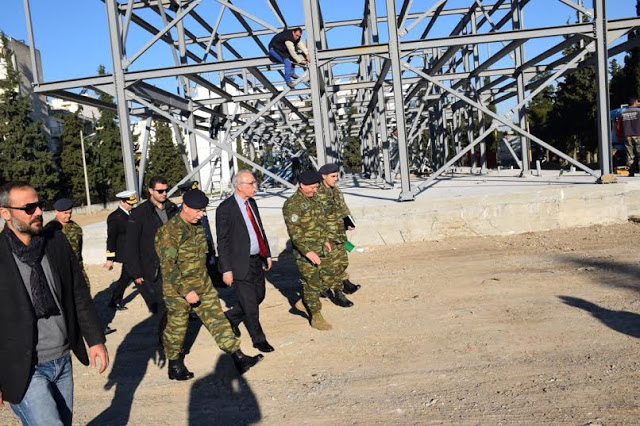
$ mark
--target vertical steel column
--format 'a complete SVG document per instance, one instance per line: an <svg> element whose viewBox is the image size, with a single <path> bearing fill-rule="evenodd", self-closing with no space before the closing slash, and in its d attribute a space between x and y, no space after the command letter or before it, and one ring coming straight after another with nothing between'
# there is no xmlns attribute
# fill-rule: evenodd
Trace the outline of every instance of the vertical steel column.
<svg viewBox="0 0 640 426"><path fill-rule="evenodd" d="M117 8L117 0L105 0L110 38L111 52L113 67L113 74L116 97L124 167L126 185L128 190L138 191L137 178L135 172L135 165L130 127L128 104L125 89L124 69L122 65L123 55L122 56L123 48L119 23L119 16Z"/></svg>
<svg viewBox="0 0 640 426"><path fill-rule="evenodd" d="M308 49L310 53L311 61L308 65L312 98L313 120L316 145L317 158L318 168L326 163L326 149L325 138L323 130L322 103L320 88L319 73L317 57L319 38L315 35L319 34L317 17L313 14L314 8L313 3L318 0L304 0L305 27L307 31Z"/></svg>
<svg viewBox="0 0 640 426"><path fill-rule="evenodd" d="M525 89L524 72L521 68L524 61L524 53L523 48L520 44L515 50L515 60L517 91L518 104L525 98ZM527 137L520 135L521 151L521 177L529 176L529 146ZM513 30L519 30L523 29L522 20L522 15L519 0L513 0L511 4L512 12L512 18ZM525 129L527 120L526 117L526 105L522 105L518 110L519 124L520 128Z"/></svg>
<svg viewBox="0 0 640 426"><path fill-rule="evenodd" d="M612 155L610 139L611 132L609 115L610 108L610 104L608 84L608 47L606 26L607 25L605 0L594 0L595 18L596 55L597 59L596 66L597 104L599 149L598 151L601 176L612 172Z"/></svg>
<svg viewBox="0 0 640 426"><path fill-rule="evenodd" d="M479 144L480 152L480 174L485 173L487 168L486 142L484 138ZM478 48L478 44L473 44L473 58L474 70L479 67L480 63ZM485 130L483 112L479 110L477 111L478 123L479 128L478 133L483 134ZM472 34L477 35L477 11L474 11L471 23ZM474 89L482 86L481 76L476 76L474 83L470 82L470 84L474 84ZM473 93L477 94L476 101L482 103L479 93L475 89Z"/></svg>
<svg viewBox="0 0 640 426"><path fill-rule="evenodd" d="M390 56L393 82L394 100L395 110L396 116L399 162L401 177L401 191L399 197L399 201L410 201L414 199L414 195L411 188L407 150L406 135L406 120L405 116L401 77L402 73L402 68L400 62L399 42L396 17L395 0L386 0L387 12L387 21L389 33L389 52Z"/></svg>
<svg viewBox="0 0 640 426"><path fill-rule="evenodd" d="M186 53L184 19L181 19L176 25L178 36L178 46L180 57L180 65L188 65ZM195 118L194 113L195 109L193 99L193 93L191 88L191 84L187 79L183 79L184 96L189 100L189 116L187 119L189 126L195 127ZM192 132L188 132L190 161L192 171L194 169L199 165L196 135ZM200 172L199 171L192 177L197 181L201 182ZM184 2L180 0L180 10L184 9Z"/></svg>
<svg viewBox="0 0 640 426"><path fill-rule="evenodd" d="M24 6L26 21L29 43L30 59L32 67L32 83L37 86L40 83L39 78L36 56L35 40L34 39L32 23L29 0L24 0Z"/></svg>
<svg viewBox="0 0 640 426"><path fill-rule="evenodd" d="M145 126L143 132L142 142L141 149L141 156L139 168L138 173L138 191L141 195L144 185L144 175L146 170L146 166L148 154L149 139L151 128L152 118L148 117L145 122Z"/></svg>

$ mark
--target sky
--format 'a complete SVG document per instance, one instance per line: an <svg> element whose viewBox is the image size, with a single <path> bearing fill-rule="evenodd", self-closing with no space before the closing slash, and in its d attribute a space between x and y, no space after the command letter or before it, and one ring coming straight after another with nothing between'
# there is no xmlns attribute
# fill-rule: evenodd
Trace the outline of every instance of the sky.
<svg viewBox="0 0 640 426"><path fill-rule="evenodd" d="M112 68L105 4L99 0L30 0L36 47L41 51L44 77L46 82L96 75L98 66L103 63L109 72ZM524 27L528 28L561 25L575 20L575 12L558 0L531 0L524 10ZM28 41L23 0L1 0L3 7L0 16L0 30L12 38ZM360 18L365 0L321 0L322 13L325 21ZM131 65L130 70L135 70L174 65L171 53L167 45L160 41ZM329 30L328 41L330 48L361 45L361 28L353 27ZM266 0L236 0L232 3L274 26L280 25ZM288 25L304 23L303 4L301 0L278 0ZM608 19L634 16L636 0L606 0ZM133 24L127 42L127 53L134 53L149 40L151 35ZM217 17L220 5L214 0L204 0L195 10L213 25ZM246 57L258 57L262 54L252 41L233 41L234 47ZM448 35L457 19L443 17L433 29L430 36L441 37ZM222 33L244 30L226 10L220 29ZM546 49L547 42L531 41L524 46L529 58ZM414 0L411 9L412 13L425 11L434 4L436 0ZM476 0L449 0L446 8L467 7ZM403 39L417 39L426 25L426 19ZM386 15L384 0L378 0L378 15ZM160 18L156 14L148 13L157 28L161 26ZM387 30L386 25L380 25L381 41L385 42ZM496 51L502 46L494 45L481 48L487 51ZM199 36L207 35L202 27L196 26ZM585 6L592 7L592 0L585 0ZM396 7L399 12L402 1L396 0ZM251 22L252 28L262 28L259 24ZM268 44L269 37L262 37L264 45Z"/></svg>

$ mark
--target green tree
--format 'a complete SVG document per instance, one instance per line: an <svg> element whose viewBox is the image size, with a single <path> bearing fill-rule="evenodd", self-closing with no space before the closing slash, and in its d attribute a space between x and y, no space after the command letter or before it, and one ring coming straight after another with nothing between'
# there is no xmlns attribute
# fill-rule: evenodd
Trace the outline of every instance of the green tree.
<svg viewBox="0 0 640 426"><path fill-rule="evenodd" d="M527 108L527 115L531 133L548 143L553 144L555 140L550 121L552 114L555 94L552 86L547 86L533 98ZM547 152L541 148L538 144L532 143L531 146L533 153L533 158L536 159L547 157Z"/></svg>
<svg viewBox="0 0 640 426"><path fill-rule="evenodd" d="M165 122L159 121L155 121L154 126L155 132L155 136L149 147L149 156L146 174L149 178L156 175L161 175L166 178L170 186L177 184L186 174L186 169L181 157L178 147L173 143L172 134L169 125Z"/></svg>
<svg viewBox="0 0 640 426"><path fill-rule="evenodd" d="M85 193L83 165L80 132L85 130L85 122L80 116L81 108L73 114L67 113L62 116L64 124L61 147L60 156L61 186L63 194L73 199L75 204L81 204L86 200Z"/></svg>
<svg viewBox="0 0 640 426"><path fill-rule="evenodd" d="M346 141L344 148L343 155L343 164L346 172L351 173L360 173L362 168L362 155L360 151L361 147L360 141L357 137L353 136L349 136Z"/></svg>
<svg viewBox="0 0 640 426"><path fill-rule="evenodd" d="M22 180L30 182L36 189L43 200L54 200L58 194L58 173L50 150L42 129L41 123L34 122L31 117L32 105L28 96L19 92L19 74L13 66L13 53L8 47L8 41L4 34L0 33L0 54L6 66L6 77L0 80L0 165L0 183L15 180Z"/></svg>

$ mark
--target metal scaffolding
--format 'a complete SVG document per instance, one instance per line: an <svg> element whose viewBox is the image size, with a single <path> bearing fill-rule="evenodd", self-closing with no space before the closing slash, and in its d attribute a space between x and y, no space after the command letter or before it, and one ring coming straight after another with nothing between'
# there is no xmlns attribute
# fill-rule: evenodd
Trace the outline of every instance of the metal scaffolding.
<svg viewBox="0 0 640 426"><path fill-rule="evenodd" d="M595 177L612 172L608 83L608 58L635 47L640 39L625 36L640 24L640 17L606 20L605 0L555 0L549 4L577 17L574 24L561 22L548 26L524 26L530 0L362 0L362 15L338 21L323 20L323 13L340 6L335 0L286 0L286 10L294 7L304 11L304 22L288 22L283 0L264 0L270 14L261 16L228 0L105 0L113 67L113 74L49 82L34 81L34 92L116 111L119 118L127 188L141 191L152 120L171 122L177 139L185 148L188 173L181 182L197 176L211 188L215 167L223 167L232 175L236 158L262 172L264 181L292 188L289 176L292 160L306 154L315 167L330 161L340 163L348 137L359 139L364 172L388 189L394 186L399 173L400 201L412 200L429 186L430 182L457 165L469 152L480 173L487 170L485 139L499 128L512 130L520 138L520 156L516 159L524 177L530 172L530 143L536 144ZM597 75L599 170L593 170L529 132L525 106L538 93L562 77L585 66L594 66ZM266 42L281 30L300 26L304 29L311 60L307 70L297 78L295 90L283 84L282 66L269 60ZM174 66L134 70L137 61L160 43L169 46ZM133 116L144 121L140 167L136 172L130 123ZM345 27L357 27L361 37L335 43L330 32ZM128 36L133 25L149 35L142 47L134 48ZM79 93L79 89L90 89L112 95L116 103L109 104ZM23 0L33 59L37 41L33 36L29 0ZM416 185L410 172L426 164L432 171L429 178ZM219 32L231 20L245 30L231 33ZM249 155L236 152L236 138L242 138L248 146ZM268 153L277 153L279 168L264 161ZM227 119L222 131L211 132L213 121ZM532 43L541 52L530 59L526 53Z"/></svg>

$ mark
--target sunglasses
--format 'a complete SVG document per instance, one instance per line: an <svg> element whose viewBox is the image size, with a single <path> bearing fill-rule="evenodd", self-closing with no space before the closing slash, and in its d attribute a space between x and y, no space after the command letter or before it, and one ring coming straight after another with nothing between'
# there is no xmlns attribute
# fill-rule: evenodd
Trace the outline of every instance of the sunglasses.
<svg viewBox="0 0 640 426"><path fill-rule="evenodd" d="M153 189L153 191L158 192L156 193L162 194L168 191L168 188L164 188L166 189Z"/></svg>
<svg viewBox="0 0 640 426"><path fill-rule="evenodd" d="M27 214L30 215L34 214L39 207L42 211L43 210L45 206L45 202L43 201L39 201L37 202L29 203L22 207L4 206L4 208L23 211Z"/></svg>

